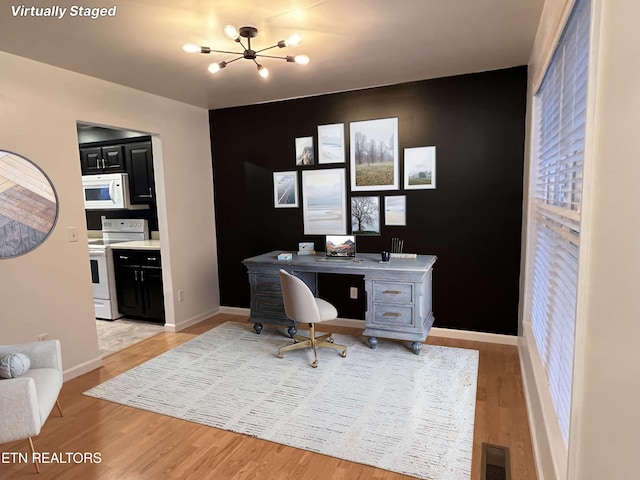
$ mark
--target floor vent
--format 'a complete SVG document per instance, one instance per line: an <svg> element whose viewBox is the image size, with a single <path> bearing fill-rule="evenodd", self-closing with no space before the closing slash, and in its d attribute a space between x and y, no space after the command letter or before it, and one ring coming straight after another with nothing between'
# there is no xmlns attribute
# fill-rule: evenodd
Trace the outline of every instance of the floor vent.
<svg viewBox="0 0 640 480"><path fill-rule="evenodd" d="M481 473L481 480L511 480L509 448L505 447L483 443L482 448Z"/></svg>

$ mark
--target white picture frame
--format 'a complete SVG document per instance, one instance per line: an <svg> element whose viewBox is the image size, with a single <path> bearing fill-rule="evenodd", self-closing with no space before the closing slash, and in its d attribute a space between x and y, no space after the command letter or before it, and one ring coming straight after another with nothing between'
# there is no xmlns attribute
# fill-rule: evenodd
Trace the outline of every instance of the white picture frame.
<svg viewBox="0 0 640 480"><path fill-rule="evenodd" d="M297 171L284 171L282 172L273 172L273 182L274 204L274 208L299 208L298 185L298 176Z"/></svg>
<svg viewBox="0 0 640 480"><path fill-rule="evenodd" d="M351 191L394 190L399 190L399 164L398 141L398 117L381 119L351 122L349 127L350 133L350 157Z"/></svg>
<svg viewBox="0 0 640 480"><path fill-rule="evenodd" d="M390 226L406 226L406 195L395 195L391 196L385 196L385 225Z"/></svg>
<svg viewBox="0 0 640 480"><path fill-rule="evenodd" d="M347 218L346 209L346 191L345 168L329 169L307 170L302 171L302 196L304 235L325 235L330 234L345 235Z"/></svg>
<svg viewBox="0 0 640 480"><path fill-rule="evenodd" d="M344 123L336 123L338 124L318 125L318 164L345 163L344 129Z"/></svg>
<svg viewBox="0 0 640 480"><path fill-rule="evenodd" d="M404 148L404 189L408 190L413 189L436 189L436 146Z"/></svg>

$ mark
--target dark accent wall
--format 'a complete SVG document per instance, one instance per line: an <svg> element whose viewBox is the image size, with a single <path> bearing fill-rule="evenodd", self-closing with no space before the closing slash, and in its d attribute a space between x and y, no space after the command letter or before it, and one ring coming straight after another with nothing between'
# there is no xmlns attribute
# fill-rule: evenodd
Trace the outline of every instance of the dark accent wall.
<svg viewBox="0 0 640 480"><path fill-rule="evenodd" d="M527 73L526 66L507 69L271 103L210 111L221 300L223 306L249 307L249 286L245 267L240 262L245 258L277 249L296 251L299 241L313 241L321 251L324 237L303 235L302 208L274 208L272 172L279 171L345 167L349 186L349 122L398 116L401 180L403 148L436 145L436 190L404 190L390 191L355 192L356 195L380 195L382 206L384 195L403 194L407 199L407 227L385 226L383 216L380 237L358 237L358 251L375 252L390 248L392 237L404 239L404 252L438 255L433 274L433 309L436 326L485 332L517 334ZM295 137L312 136L317 150L317 125L345 122L346 159L344 164L327 164L302 167L295 165ZM362 282L356 279L321 276L319 283L320 295L335 303L342 317L363 318L364 302L348 300L349 284L362 289Z"/></svg>

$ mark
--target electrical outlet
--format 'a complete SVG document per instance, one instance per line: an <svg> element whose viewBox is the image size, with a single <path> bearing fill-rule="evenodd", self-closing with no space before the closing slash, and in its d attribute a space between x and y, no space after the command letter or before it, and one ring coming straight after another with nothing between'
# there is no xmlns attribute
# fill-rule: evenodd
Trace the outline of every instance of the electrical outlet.
<svg viewBox="0 0 640 480"><path fill-rule="evenodd" d="M71 242L78 242L78 231L77 227L73 226L69 226L71 227L68 227L68 241Z"/></svg>
<svg viewBox="0 0 640 480"><path fill-rule="evenodd" d="M42 333L37 336L37 340L39 341L43 341L48 339L48 333Z"/></svg>
<svg viewBox="0 0 640 480"><path fill-rule="evenodd" d="M358 297L358 288L356 287L350 287L350 299L357 299Z"/></svg>
<svg viewBox="0 0 640 480"><path fill-rule="evenodd" d="M182 290L178 290L178 301L180 302L184 301L184 291Z"/></svg>

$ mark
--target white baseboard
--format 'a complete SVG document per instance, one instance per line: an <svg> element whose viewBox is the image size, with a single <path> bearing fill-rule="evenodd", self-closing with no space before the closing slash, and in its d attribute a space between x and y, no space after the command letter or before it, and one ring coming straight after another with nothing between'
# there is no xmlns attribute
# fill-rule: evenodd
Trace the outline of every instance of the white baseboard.
<svg viewBox="0 0 640 480"><path fill-rule="evenodd" d="M429 336L433 336L482 342L517 346L518 342L518 337L514 335L509 335L481 332L453 329L437 327L432 327L429 333Z"/></svg>
<svg viewBox="0 0 640 480"><path fill-rule="evenodd" d="M183 330L187 328L203 321L221 312L221 308L217 308L190 318L178 324L165 324L164 329L167 332L175 333Z"/></svg>
<svg viewBox="0 0 640 480"><path fill-rule="evenodd" d="M434 336L476 341L500 344L512 345L517 346L519 337L508 335L487 333L452 329L433 327L430 331L429 335ZM364 320L341 318L330 321L324 322L327 325L341 326L359 328L364 328ZM250 316L250 308L231 307L221 306L219 313L231 314L247 316Z"/></svg>
<svg viewBox="0 0 640 480"><path fill-rule="evenodd" d="M63 371L63 381L65 382L79 376L96 369L102 367L102 360L101 356L96 358L75 366Z"/></svg>

